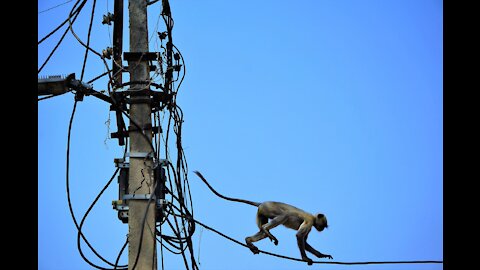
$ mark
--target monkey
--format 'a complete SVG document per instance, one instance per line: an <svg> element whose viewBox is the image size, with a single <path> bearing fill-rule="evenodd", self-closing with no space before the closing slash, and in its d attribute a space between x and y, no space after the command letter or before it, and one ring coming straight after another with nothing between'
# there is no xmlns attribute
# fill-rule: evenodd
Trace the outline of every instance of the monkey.
<svg viewBox="0 0 480 270"><path fill-rule="evenodd" d="M297 231L296 236L298 246L302 260L306 261L308 265L312 265L313 261L307 256L305 250L320 258L325 258L334 259L331 255L321 253L308 244L306 240L312 228L313 227L320 232L329 227L328 226L326 215L320 213L313 215L298 208L285 203L272 201L267 201L260 203L247 200L227 197L220 194L210 185L200 172L193 171L208 187L213 193L221 198L231 201L243 203L257 207L257 211L256 220L259 232L251 236L245 238L246 244L254 254L259 254L259 249L253 243L268 237L275 245L278 245L278 239L270 233L270 230L280 225L284 225L286 227Z"/></svg>

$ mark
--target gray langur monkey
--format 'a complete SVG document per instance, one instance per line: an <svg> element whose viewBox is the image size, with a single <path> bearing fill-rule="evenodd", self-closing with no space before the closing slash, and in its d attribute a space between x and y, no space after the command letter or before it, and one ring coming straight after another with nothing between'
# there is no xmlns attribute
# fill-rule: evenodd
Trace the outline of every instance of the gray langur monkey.
<svg viewBox="0 0 480 270"><path fill-rule="evenodd" d="M308 263L308 265L312 265L313 261L307 257L305 250L320 258L326 258L333 259L332 255L323 254L312 247L306 241L313 226L320 232L328 227L326 216L320 213L313 215L291 205L279 202L268 201L261 203L254 202L246 200L227 197L220 194L210 186L210 185L200 172L193 171L209 188L213 193L222 198L228 200L247 204L258 207L256 218L257 224L260 230L254 235L245 238L246 244L254 254L258 254L259 250L253 243L268 237L277 246L279 241L269 231L279 225L283 225L288 228L297 230L296 236L298 246L302 259Z"/></svg>

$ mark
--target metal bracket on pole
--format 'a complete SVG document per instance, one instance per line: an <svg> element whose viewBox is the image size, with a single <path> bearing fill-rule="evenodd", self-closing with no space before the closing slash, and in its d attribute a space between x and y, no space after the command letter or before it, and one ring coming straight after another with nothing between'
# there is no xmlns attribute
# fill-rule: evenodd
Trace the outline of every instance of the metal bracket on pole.
<svg viewBox="0 0 480 270"><path fill-rule="evenodd" d="M125 194L122 199L125 200L149 200L151 196L151 194ZM154 195L152 199L155 199L155 195Z"/></svg>
<svg viewBox="0 0 480 270"><path fill-rule="evenodd" d="M129 210L128 206L125 203L126 200L149 200L151 195L152 194L126 194L123 196L123 200L115 201L111 202L113 203L115 209L120 210ZM165 204L166 204L166 200L164 199L156 199L157 208L159 208ZM155 199L155 196L153 196L153 199Z"/></svg>
<svg viewBox="0 0 480 270"><path fill-rule="evenodd" d="M129 162L126 161L122 158L115 158L114 161L116 167L121 168L129 168Z"/></svg>
<svg viewBox="0 0 480 270"><path fill-rule="evenodd" d="M122 222L123 223L128 223L128 215L129 207L124 200L113 200L112 203L113 209L117 210L118 212L118 217Z"/></svg>
<svg viewBox="0 0 480 270"><path fill-rule="evenodd" d="M126 153L126 156L129 156L130 158L134 157L132 158L145 158L149 157L153 158L154 157L154 153L152 152L129 152L131 153Z"/></svg>
<svg viewBox="0 0 480 270"><path fill-rule="evenodd" d="M117 210L122 211L128 211L129 209L130 208L126 205L115 205L115 207L113 207Z"/></svg>

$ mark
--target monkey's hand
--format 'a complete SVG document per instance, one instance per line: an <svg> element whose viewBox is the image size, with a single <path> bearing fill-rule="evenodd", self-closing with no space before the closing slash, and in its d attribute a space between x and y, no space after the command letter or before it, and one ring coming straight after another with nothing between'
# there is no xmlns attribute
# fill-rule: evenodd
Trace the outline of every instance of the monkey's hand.
<svg viewBox="0 0 480 270"><path fill-rule="evenodd" d="M318 257L320 258L327 258L332 259L334 258L330 255L326 254L322 254L322 255Z"/></svg>
<svg viewBox="0 0 480 270"><path fill-rule="evenodd" d="M309 258L305 256L306 257L302 257L302 260L306 261L308 265L312 265L313 263L313 261Z"/></svg>

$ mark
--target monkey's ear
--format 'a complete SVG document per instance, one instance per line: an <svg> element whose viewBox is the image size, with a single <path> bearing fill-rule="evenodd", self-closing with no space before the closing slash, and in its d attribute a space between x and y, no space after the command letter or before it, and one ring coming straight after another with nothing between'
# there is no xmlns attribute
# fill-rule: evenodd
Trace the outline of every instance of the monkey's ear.
<svg viewBox="0 0 480 270"><path fill-rule="evenodd" d="M318 215L317 213L317 218L320 219L324 217L324 214L319 213Z"/></svg>

